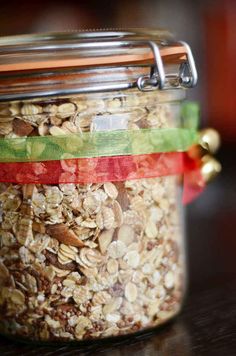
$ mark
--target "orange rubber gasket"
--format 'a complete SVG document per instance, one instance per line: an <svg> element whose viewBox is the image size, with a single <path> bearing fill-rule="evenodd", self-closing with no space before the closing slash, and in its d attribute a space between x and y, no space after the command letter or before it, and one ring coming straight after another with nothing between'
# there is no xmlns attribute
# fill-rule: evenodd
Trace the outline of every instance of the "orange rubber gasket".
<svg viewBox="0 0 236 356"><path fill-rule="evenodd" d="M109 56L78 58L72 59L64 58L66 59L48 60L36 61L32 61L13 63L8 63L0 64L0 73L7 72L13 72L34 70L51 69L67 68L80 67L84 67L99 66L119 64L138 64L151 63L154 58L151 49L148 53L142 54L130 54ZM178 47L160 48L160 52L164 62L167 63L175 63L182 62L186 57L186 53L183 46Z"/></svg>

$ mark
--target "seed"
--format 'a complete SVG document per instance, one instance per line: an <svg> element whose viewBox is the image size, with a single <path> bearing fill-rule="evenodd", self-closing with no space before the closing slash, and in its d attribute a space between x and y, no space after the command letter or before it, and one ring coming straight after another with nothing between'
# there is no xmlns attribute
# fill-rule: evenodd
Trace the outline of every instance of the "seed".
<svg viewBox="0 0 236 356"><path fill-rule="evenodd" d="M115 216L115 220L117 227L120 227L123 223L123 212L121 207L119 203L115 200L113 204L113 211Z"/></svg>
<svg viewBox="0 0 236 356"><path fill-rule="evenodd" d="M64 130L66 134L73 134L78 132L78 128L71 122L69 121L65 121L62 125L62 129Z"/></svg>
<svg viewBox="0 0 236 356"><path fill-rule="evenodd" d="M103 307L103 312L105 315L113 312L119 309L122 303L123 299L120 297L116 297L118 298L112 298L112 300Z"/></svg>
<svg viewBox="0 0 236 356"><path fill-rule="evenodd" d="M18 224L18 228L17 232L16 237L18 241L21 245L28 245L29 243L33 238L32 225L32 221L30 218L26 217L21 219L20 220Z"/></svg>
<svg viewBox="0 0 236 356"><path fill-rule="evenodd" d="M132 209L139 212L140 211L145 211L146 209L146 207L143 199L138 195L134 197L131 201L131 203Z"/></svg>
<svg viewBox="0 0 236 356"><path fill-rule="evenodd" d="M46 199L46 201L51 207L55 206L56 207L60 204L63 198L63 193L60 191L58 187L49 187L51 188L47 188L45 195Z"/></svg>
<svg viewBox="0 0 236 356"><path fill-rule="evenodd" d="M76 322L77 324L75 328L75 334L76 338L81 339L85 333L87 329L88 329L92 327L92 323L88 318L83 316L79 316Z"/></svg>
<svg viewBox="0 0 236 356"><path fill-rule="evenodd" d="M137 251L129 251L124 257L124 259L130 267L134 268L138 267L140 260L140 256Z"/></svg>
<svg viewBox="0 0 236 356"><path fill-rule="evenodd" d="M152 265L149 263L145 263L142 268L142 272L145 274L151 274L153 270Z"/></svg>
<svg viewBox="0 0 236 356"><path fill-rule="evenodd" d="M116 199L118 195L118 191L116 187L113 183L109 182L105 182L107 183L104 183L104 189L108 196L112 199Z"/></svg>
<svg viewBox="0 0 236 356"><path fill-rule="evenodd" d="M101 264L103 258L101 254L98 250L87 248L82 248L80 251L80 258L83 265L87 267L94 267L97 265Z"/></svg>
<svg viewBox="0 0 236 356"><path fill-rule="evenodd" d="M78 253L78 249L77 248L73 246L69 246L64 244L62 244L61 243L60 248L66 255L66 253L70 256Z"/></svg>
<svg viewBox="0 0 236 356"><path fill-rule="evenodd" d="M125 287L125 295L126 299L130 302L134 302L137 298L137 289L136 285L130 282L128 282Z"/></svg>
<svg viewBox="0 0 236 356"><path fill-rule="evenodd" d="M51 116L50 114L50 121L51 125L56 126L60 126L62 123L62 119L55 116Z"/></svg>
<svg viewBox="0 0 236 356"><path fill-rule="evenodd" d="M1 233L1 241L4 246L11 246L15 244L16 240L15 236L10 232L6 231L3 230Z"/></svg>
<svg viewBox="0 0 236 356"><path fill-rule="evenodd" d="M101 204L96 198L94 195L87 195L83 202L83 207L87 213L91 215L97 213L100 209Z"/></svg>
<svg viewBox="0 0 236 356"><path fill-rule="evenodd" d="M82 221L80 225L83 227L93 229L97 227L97 225L94 220L90 220L88 219L83 221Z"/></svg>
<svg viewBox="0 0 236 356"><path fill-rule="evenodd" d="M112 228L114 224L115 220L114 214L112 209L108 208L109 207L104 207L102 210L102 212L104 228L108 230Z"/></svg>
<svg viewBox="0 0 236 356"><path fill-rule="evenodd" d="M174 286L174 276L172 272L170 270L165 276L164 280L164 284L167 289L172 289Z"/></svg>
<svg viewBox="0 0 236 356"><path fill-rule="evenodd" d="M0 134L3 135L7 135L12 132L13 128L11 120L10 122L1 122L0 125Z"/></svg>
<svg viewBox="0 0 236 356"><path fill-rule="evenodd" d="M99 246L101 253L104 254L107 250L107 248L110 244L111 243L114 231L114 229L109 229L111 230L106 230L102 232L98 238Z"/></svg>
<svg viewBox="0 0 236 356"><path fill-rule="evenodd" d="M55 126L51 126L53 127L50 127L49 131L52 136L57 136L64 135L66 134L64 130L59 127Z"/></svg>
<svg viewBox="0 0 236 356"><path fill-rule="evenodd" d="M0 279L5 280L3 279L8 279L9 275L9 272L5 265L1 262L0 263Z"/></svg>
<svg viewBox="0 0 236 356"><path fill-rule="evenodd" d="M49 127L44 121L40 123L38 127L38 132L40 136L44 136L48 134L49 132Z"/></svg>
<svg viewBox="0 0 236 356"><path fill-rule="evenodd" d="M20 113L20 107L19 103L11 103L9 109L13 117L14 116L19 115Z"/></svg>
<svg viewBox="0 0 236 356"><path fill-rule="evenodd" d="M13 121L13 117L1 117L0 115L0 123L4 123L11 122Z"/></svg>
<svg viewBox="0 0 236 356"><path fill-rule="evenodd" d="M57 285L55 284L53 284L51 288L51 294L55 294L57 290Z"/></svg>
<svg viewBox="0 0 236 356"><path fill-rule="evenodd" d="M56 115L58 109L57 105L53 104L49 104L47 105L43 108L43 111L46 113L48 113L52 115Z"/></svg>
<svg viewBox="0 0 236 356"><path fill-rule="evenodd" d="M10 297L13 303L16 304L20 305L24 305L25 301L25 297L23 293L19 290L15 289L10 293Z"/></svg>
<svg viewBox="0 0 236 356"><path fill-rule="evenodd" d="M134 231L131 226L127 225L123 225L119 228L118 233L118 240L122 242L127 246L131 244L133 242L134 238Z"/></svg>
<svg viewBox="0 0 236 356"><path fill-rule="evenodd" d="M77 305L87 302L88 302L91 297L91 293L89 291L87 287L83 286L77 286L75 290L74 288L73 294L73 298Z"/></svg>
<svg viewBox="0 0 236 356"><path fill-rule="evenodd" d="M145 232L148 238L156 238L158 233L158 231L155 223L151 220L149 220L146 227Z"/></svg>
<svg viewBox="0 0 236 356"><path fill-rule="evenodd" d="M95 293L93 298L92 301L94 305L106 304L111 300L111 296L108 292L104 291L99 292Z"/></svg>
<svg viewBox="0 0 236 356"><path fill-rule="evenodd" d="M114 259L123 257L126 251L126 247L125 244L121 241L115 241L111 243L108 248L108 255Z"/></svg>
<svg viewBox="0 0 236 356"><path fill-rule="evenodd" d="M119 265L116 259L110 259L107 263L107 270L110 274L114 274L118 272L118 267Z"/></svg>
<svg viewBox="0 0 236 356"><path fill-rule="evenodd" d="M50 326L48 327L54 328L52 329L57 329L61 327L61 325L59 321L57 320L52 319L49 315L46 315L45 318L46 323Z"/></svg>
<svg viewBox="0 0 236 356"><path fill-rule="evenodd" d="M57 115L60 118L64 119L71 116L75 113L76 109L76 106L72 103L65 103L58 106Z"/></svg>
<svg viewBox="0 0 236 356"><path fill-rule="evenodd" d="M109 322L113 323L117 323L120 319L121 318L120 314L116 313L111 313L113 314L107 314L106 316L106 320Z"/></svg>
<svg viewBox="0 0 236 356"><path fill-rule="evenodd" d="M21 109L21 113L24 115L31 115L42 113L42 107L38 105L28 104L24 104L22 108Z"/></svg>

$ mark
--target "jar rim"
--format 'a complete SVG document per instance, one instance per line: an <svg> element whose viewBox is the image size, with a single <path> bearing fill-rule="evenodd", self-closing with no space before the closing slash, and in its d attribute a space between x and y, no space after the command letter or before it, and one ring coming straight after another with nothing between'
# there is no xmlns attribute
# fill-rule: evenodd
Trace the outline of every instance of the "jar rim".
<svg viewBox="0 0 236 356"><path fill-rule="evenodd" d="M171 34L164 30L132 29L124 31L106 30L52 33L0 37L0 73L4 72L47 69L58 68L85 67L119 64L149 64L153 59L153 52L150 47L149 42L153 41L160 47L161 55L171 61L170 57L175 55L175 60L181 60L185 53L183 45L175 43Z"/></svg>
<svg viewBox="0 0 236 356"><path fill-rule="evenodd" d="M146 40L151 38L160 41L173 40L173 36L168 30L155 28L129 28L125 29L103 29L79 30L60 32L37 33L31 34L25 34L5 36L0 36L0 51L2 47L11 46L11 47L16 46L16 48L20 46L28 46L31 42L34 46L36 44L40 45L47 43L53 43L59 47L62 44L66 42L72 42L72 41L107 38L113 39L122 38L126 38L141 39Z"/></svg>

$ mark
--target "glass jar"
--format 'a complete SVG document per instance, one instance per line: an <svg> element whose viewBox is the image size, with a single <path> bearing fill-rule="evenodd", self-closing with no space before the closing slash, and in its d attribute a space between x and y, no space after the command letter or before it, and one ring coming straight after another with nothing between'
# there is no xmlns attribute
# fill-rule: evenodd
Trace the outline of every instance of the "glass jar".
<svg viewBox="0 0 236 356"><path fill-rule="evenodd" d="M181 308L186 286L183 217L179 171L169 173L165 154L182 151L177 140L168 140L168 149L159 152L156 148L165 146L166 141L152 148L150 132L164 135L171 129L184 130L188 125L181 115L181 103L185 97L185 88L195 85L196 74L191 53L187 45L175 42L166 31L134 31L128 30L123 32L97 32L9 37L0 39L0 122L1 172L0 195L1 211L0 234L1 239L0 284L0 329L3 334L33 341L68 341L94 339L128 334L161 325L175 316ZM145 175L145 167L150 157L157 160L156 153L167 173L160 175L152 169ZM126 148L125 133L130 140L137 140L130 151ZM82 150L76 138L91 142ZM137 175L136 167L141 164Z"/></svg>

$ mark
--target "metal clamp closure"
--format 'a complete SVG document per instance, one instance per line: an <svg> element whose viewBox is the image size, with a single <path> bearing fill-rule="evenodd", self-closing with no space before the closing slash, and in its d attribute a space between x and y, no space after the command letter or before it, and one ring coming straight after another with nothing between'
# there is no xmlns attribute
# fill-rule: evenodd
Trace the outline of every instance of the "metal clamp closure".
<svg viewBox="0 0 236 356"><path fill-rule="evenodd" d="M0 95L0 102L3 101L29 99L41 97L51 97L61 95L66 95L123 90L137 87L141 92L149 91L183 87L184 88L190 88L196 85L198 77L194 59L189 45L184 42L175 42L173 47L160 47L154 41L140 40L108 40L110 41L99 40L86 42L76 42L70 45L67 44L59 47L66 50L70 49L72 50L91 51L91 53L99 49L105 56L112 51L117 54L120 49L124 49L123 53L132 49L147 49L148 46L152 53L151 59L153 60L153 63L148 62L144 65L150 65L150 74L141 76L131 81L113 82L104 81L97 83L82 83L78 82L78 85L69 87L69 83L66 87L52 87L48 89L46 82L42 90L34 90L34 86L31 90L21 92L19 91L15 93L9 92ZM162 56L162 50L166 49L170 51L170 55L175 55L175 46L179 44L182 49L178 49L180 54L183 55L179 67L179 71L171 74L165 72ZM37 50L52 51L58 48L54 45L45 45L47 46L33 47L27 50L33 51ZM23 78L28 78L30 83L30 73L25 73ZM137 62L132 65L136 66ZM105 64L109 67L109 63ZM94 69L91 65L90 68Z"/></svg>
<svg viewBox="0 0 236 356"><path fill-rule="evenodd" d="M180 84L184 87L189 88L194 87L197 83L198 77L196 68L195 63L192 52L189 45L186 43L182 41L178 42L183 45L185 49L187 58L186 62L182 63L180 67L180 74L179 72L180 80Z"/></svg>
<svg viewBox="0 0 236 356"><path fill-rule="evenodd" d="M150 47L153 53L155 62L155 66L151 72L150 77L144 76L138 78L137 83L137 87L142 91L147 91L155 89L163 89L165 85L165 74L164 67L159 48L156 43L152 41L148 41L147 43Z"/></svg>
<svg viewBox="0 0 236 356"><path fill-rule="evenodd" d="M155 64L154 68L151 72L150 76L143 76L138 78L137 82L137 86L139 90L144 91L149 91L157 89L162 90L165 86L166 76L162 59L158 45L155 42L149 41L147 43L151 48L154 56ZM197 83L198 77L194 59L190 48L188 44L182 41L178 42L184 47L186 56L186 62L181 63L180 67L179 72L178 82L180 86L186 88L190 88L194 87Z"/></svg>

